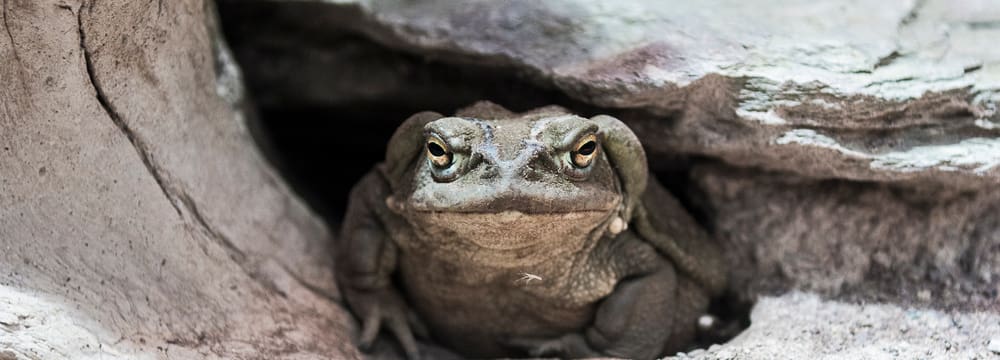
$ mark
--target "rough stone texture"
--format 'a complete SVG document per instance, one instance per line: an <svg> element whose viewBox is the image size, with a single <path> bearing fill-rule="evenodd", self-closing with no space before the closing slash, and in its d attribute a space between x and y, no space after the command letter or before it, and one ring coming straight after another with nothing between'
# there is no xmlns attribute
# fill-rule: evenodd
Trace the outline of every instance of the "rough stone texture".
<svg viewBox="0 0 1000 360"><path fill-rule="evenodd" d="M677 355L675 359L799 359L803 358L824 359L993 359L996 355L990 351L990 338L1000 332L1000 314L983 312L956 314L927 309L881 304L854 304L820 300L817 296L795 292L777 297L764 297L758 302L751 315L754 325L723 346L714 345L710 348Z"/></svg>
<svg viewBox="0 0 1000 360"><path fill-rule="evenodd" d="M458 5L445 1L363 1L350 2L367 16L356 28L383 42L428 53L522 67L574 97L603 107L643 109L654 114L674 115L678 122L668 129L671 135L650 143L653 148L714 156L734 164L766 167L814 176L866 180L933 179L970 186L997 183L997 145L994 140L1000 115L996 111L1000 78L1000 51L985 44L1000 34L1000 7L987 1L897 1L891 2L787 0L766 5L754 2L722 0L665 5L657 1L468 2Z"/></svg>
<svg viewBox="0 0 1000 360"><path fill-rule="evenodd" d="M248 131L247 115L243 110L240 75L218 33L211 4L199 0L144 2L127 1L3 0L3 27L0 42L0 358L35 359L355 358L359 354L350 342L351 321L340 305L327 254L328 229L295 198L262 157Z"/></svg>
<svg viewBox="0 0 1000 360"><path fill-rule="evenodd" d="M457 65L449 62L425 61L425 55L404 54L386 48L350 30L330 25L344 23L343 17L349 15L332 9L327 5L308 2L278 3L224 0L219 3L227 36L244 73L256 105L263 108L278 107L338 107L361 108L369 104L387 105L420 111L430 107L453 110L483 99L497 99L519 110L549 105L538 98L550 98L561 95L552 89L540 89L502 71L487 71L474 64Z"/></svg>
<svg viewBox="0 0 1000 360"><path fill-rule="evenodd" d="M707 202L717 235L727 240L729 261L739 269L731 273L737 292L744 294L771 292L791 287L867 301L888 301L908 305L987 310L1000 313L1000 197L996 193L958 191L941 188L913 188L832 180L816 181L783 173L768 173L719 165L698 165L691 174Z"/></svg>

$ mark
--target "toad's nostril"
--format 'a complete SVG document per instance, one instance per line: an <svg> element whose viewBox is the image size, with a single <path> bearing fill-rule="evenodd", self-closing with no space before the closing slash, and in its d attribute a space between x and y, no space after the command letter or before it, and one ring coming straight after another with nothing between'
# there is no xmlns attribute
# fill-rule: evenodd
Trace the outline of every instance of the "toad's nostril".
<svg viewBox="0 0 1000 360"><path fill-rule="evenodd" d="M556 160L544 145L539 143L527 143L524 150L523 149L518 159L518 167L525 169L525 173L529 173L548 170L554 170L558 169L558 163Z"/></svg>
<svg viewBox="0 0 1000 360"><path fill-rule="evenodd" d="M479 166L480 176L481 179L492 179L496 178L500 175L499 168L495 164L491 163L484 163Z"/></svg>
<svg viewBox="0 0 1000 360"><path fill-rule="evenodd" d="M545 171L537 166L533 165L528 165L530 166L525 167L521 175L524 180L531 181L539 181L545 177L543 176Z"/></svg>

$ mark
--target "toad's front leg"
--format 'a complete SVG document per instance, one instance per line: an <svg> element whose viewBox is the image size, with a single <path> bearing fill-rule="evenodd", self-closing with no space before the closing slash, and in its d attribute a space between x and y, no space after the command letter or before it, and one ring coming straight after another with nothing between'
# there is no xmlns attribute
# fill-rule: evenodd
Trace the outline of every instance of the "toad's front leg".
<svg viewBox="0 0 1000 360"><path fill-rule="evenodd" d="M397 266L398 248L391 240L385 229L388 213L384 201L388 194L388 185L373 172L367 175L352 191L340 238L337 247L337 276L348 305L362 323L359 344L363 349L369 348L382 328L394 334L410 360L419 358L417 343L413 335L414 330L418 335L427 336L425 327L392 284L391 277Z"/></svg>

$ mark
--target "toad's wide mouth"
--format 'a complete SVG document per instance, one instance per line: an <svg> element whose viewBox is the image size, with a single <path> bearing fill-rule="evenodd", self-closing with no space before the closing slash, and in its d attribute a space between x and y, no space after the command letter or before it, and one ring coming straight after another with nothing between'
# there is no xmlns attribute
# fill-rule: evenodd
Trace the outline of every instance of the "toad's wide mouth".
<svg viewBox="0 0 1000 360"><path fill-rule="evenodd" d="M590 182L568 183L500 179L501 180L485 180L474 183L454 183L450 184L426 183L418 185L410 192L403 190L393 196L395 203L393 207L399 212L442 213L454 213L477 214L485 216L496 215L500 220L516 218L518 214L543 215L567 215L580 212L610 212L619 207L623 197L614 185L607 185Z"/></svg>
<svg viewBox="0 0 1000 360"><path fill-rule="evenodd" d="M419 197L403 198L407 201L397 201L394 196L387 199L387 203L396 213L442 214L440 213L461 214L479 218L493 218L500 222L514 221L525 216L539 216L550 215L560 217L567 216L571 218L577 213L590 213L594 212L607 213L615 210L620 206L622 198L619 194L609 193L595 193L588 196L570 196L558 198L553 198L541 196L518 196L522 194L500 196L479 193L478 196L468 196L458 199L452 199L447 196Z"/></svg>
<svg viewBox="0 0 1000 360"><path fill-rule="evenodd" d="M413 214L410 220L419 224L429 238L449 238L467 244L473 244L482 248L494 250L514 250L531 248L540 245L579 241L588 238L598 226L606 222L611 215L609 210L581 210L562 212L530 213L514 210L506 210L497 212L429 211L419 211Z"/></svg>

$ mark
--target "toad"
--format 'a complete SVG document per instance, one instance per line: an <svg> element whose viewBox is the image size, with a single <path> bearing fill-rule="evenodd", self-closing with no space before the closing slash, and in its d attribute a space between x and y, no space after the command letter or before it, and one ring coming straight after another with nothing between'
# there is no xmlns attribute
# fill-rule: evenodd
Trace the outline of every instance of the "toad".
<svg viewBox="0 0 1000 360"><path fill-rule="evenodd" d="M517 114L492 103L480 102L449 117L428 111L411 116L396 131L388 145L386 159L355 184L336 247L338 278L349 307L362 322L360 345L369 346L382 328L393 334L411 359L419 356L414 335L427 336L467 357L553 356L566 357L608 356L647 359L682 350L697 332L697 320L726 285L726 270L719 248L672 196L648 172L645 153L636 135L622 122L610 116L581 117L555 105Z"/></svg>

